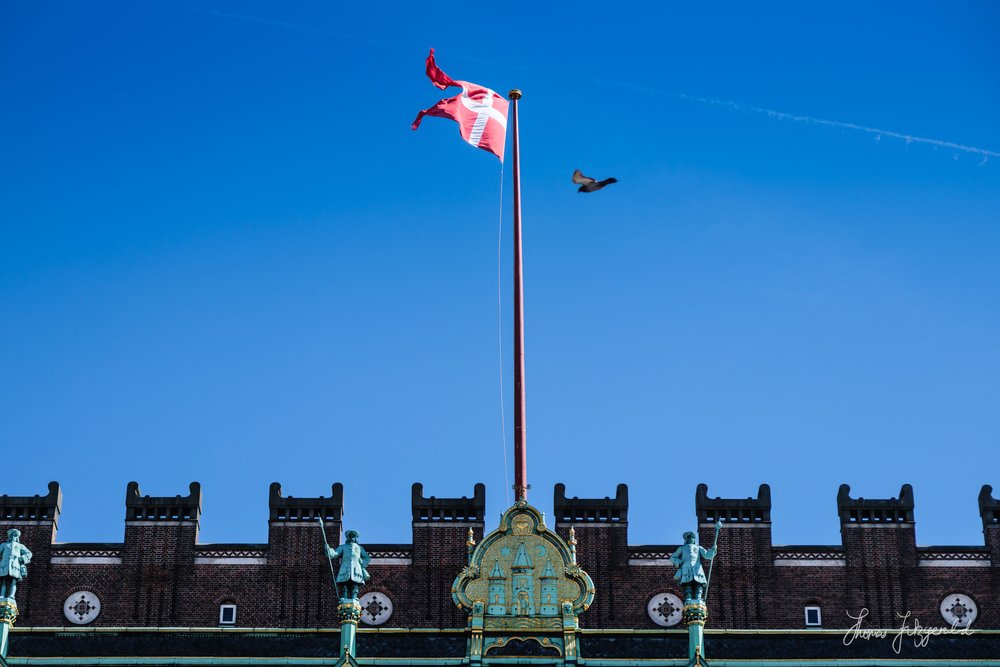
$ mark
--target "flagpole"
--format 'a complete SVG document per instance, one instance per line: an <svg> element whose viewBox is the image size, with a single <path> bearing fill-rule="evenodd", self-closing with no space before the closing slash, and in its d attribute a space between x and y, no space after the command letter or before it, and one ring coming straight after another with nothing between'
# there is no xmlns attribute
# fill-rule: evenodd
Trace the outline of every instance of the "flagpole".
<svg viewBox="0 0 1000 667"><path fill-rule="evenodd" d="M515 478L514 489L516 502L526 501L528 488L526 466L525 409L526 404L524 381L525 368L524 355L523 283L522 262L522 239L518 119L518 101L522 95L520 90L515 89L510 91L508 97L512 101L513 167L514 300L514 444Z"/></svg>

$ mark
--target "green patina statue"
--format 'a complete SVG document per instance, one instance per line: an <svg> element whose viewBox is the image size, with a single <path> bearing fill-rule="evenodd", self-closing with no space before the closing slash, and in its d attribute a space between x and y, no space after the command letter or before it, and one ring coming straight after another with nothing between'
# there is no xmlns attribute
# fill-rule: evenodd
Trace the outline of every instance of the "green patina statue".
<svg viewBox="0 0 1000 667"><path fill-rule="evenodd" d="M32 553L26 546L20 543L20 531L13 528L7 531L7 541L0 543L0 598L15 599L17 583L27 576L27 564L31 561Z"/></svg>
<svg viewBox="0 0 1000 667"><path fill-rule="evenodd" d="M345 543L334 549L328 546L325 547L329 559L340 558L341 562L336 577L336 584L343 587L340 591L341 599L355 600L359 599L359 588L371 578L367 568L370 561L370 557L366 550L358 542L359 533L355 530L348 530L345 534Z"/></svg>
<svg viewBox="0 0 1000 667"><path fill-rule="evenodd" d="M703 602L707 580L701 561L714 559L718 548L705 549L696 543L696 534L690 531L683 534L684 542L671 556L671 560L677 568L674 578L680 585L685 594L685 602Z"/></svg>

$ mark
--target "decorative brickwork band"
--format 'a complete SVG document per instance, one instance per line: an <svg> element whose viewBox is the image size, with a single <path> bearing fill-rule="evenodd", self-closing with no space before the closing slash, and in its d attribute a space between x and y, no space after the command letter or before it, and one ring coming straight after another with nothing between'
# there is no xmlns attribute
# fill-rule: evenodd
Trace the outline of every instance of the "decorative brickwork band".
<svg viewBox="0 0 1000 667"><path fill-rule="evenodd" d="M717 497L713 499L707 496L708 485L702 483L697 486L695 501L697 518L700 524L721 522L730 523L762 524L771 522L771 499L770 488L768 484L760 484L757 498L734 499Z"/></svg>
<svg viewBox="0 0 1000 667"><path fill-rule="evenodd" d="M980 513L984 529L988 527L1000 527L1000 500L993 498L992 494L993 488L989 485L984 485L981 489L978 500L979 504Z"/></svg>
<svg viewBox="0 0 1000 667"><path fill-rule="evenodd" d="M617 484L615 499L608 497L602 499L578 498L579 497L567 498L565 494L565 486L562 482L554 486L554 501L553 505L556 524L575 523L627 523L628 513L628 488L626 484Z"/></svg>
<svg viewBox="0 0 1000 667"><path fill-rule="evenodd" d="M274 481L270 486L269 493L269 520L273 522L307 522L311 527L315 527L316 522L320 518L327 522L342 522L344 504L343 495L343 486L340 482L332 484L330 497L297 498L290 496L282 497L281 484Z"/></svg>
<svg viewBox="0 0 1000 667"><path fill-rule="evenodd" d="M412 519L413 523L422 522L464 522L483 523L485 515L485 485L479 482L475 485L473 498L464 497L458 498L437 498L433 496L427 498L423 496L423 485L415 482L412 487Z"/></svg>
<svg viewBox="0 0 1000 667"><path fill-rule="evenodd" d="M839 488L837 499L838 510L841 525L858 524L891 524L914 523L914 502L912 486L908 484L902 485L898 498L880 499L850 498L850 485L842 484Z"/></svg>
<svg viewBox="0 0 1000 667"><path fill-rule="evenodd" d="M53 481L48 484L49 490L47 496L9 496L5 494L0 497L0 520L5 522L18 521L50 521L56 524L61 511L62 493L58 482Z"/></svg>
<svg viewBox="0 0 1000 667"><path fill-rule="evenodd" d="M189 486L190 495L184 496L163 497L141 496L138 482L132 481L127 485L126 500L126 521L137 521L192 522L197 524L200 520L201 508L201 491L199 482L191 482Z"/></svg>

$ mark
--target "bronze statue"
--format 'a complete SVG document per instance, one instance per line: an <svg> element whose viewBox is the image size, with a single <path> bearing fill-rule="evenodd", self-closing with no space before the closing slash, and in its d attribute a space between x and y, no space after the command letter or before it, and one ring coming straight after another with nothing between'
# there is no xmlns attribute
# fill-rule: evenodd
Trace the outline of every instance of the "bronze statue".
<svg viewBox="0 0 1000 667"><path fill-rule="evenodd" d="M671 560L677 568L674 578L680 585L685 594L685 602L702 602L707 580L702 563L705 559L711 561L716 556L717 548L705 549L696 543L696 534L690 531L683 534L685 543L678 548L671 556Z"/></svg>
<svg viewBox="0 0 1000 667"><path fill-rule="evenodd" d="M27 577L27 564L31 561L32 553L26 546L20 543L20 530L13 528L7 531L7 541L0 544L0 598L15 598L17 582Z"/></svg>
<svg viewBox="0 0 1000 667"><path fill-rule="evenodd" d="M366 568L370 561L370 557L365 549L358 542L359 533L355 530L348 530L345 534L345 543L334 549L326 545L325 549L329 559L340 558L341 562L336 577L336 584L345 586L340 593L340 598L356 600L359 598L359 588L371 578Z"/></svg>

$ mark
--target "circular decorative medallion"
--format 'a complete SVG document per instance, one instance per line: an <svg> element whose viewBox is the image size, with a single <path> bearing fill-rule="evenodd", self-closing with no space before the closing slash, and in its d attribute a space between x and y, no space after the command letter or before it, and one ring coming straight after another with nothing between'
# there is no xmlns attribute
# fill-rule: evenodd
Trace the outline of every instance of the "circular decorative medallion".
<svg viewBox="0 0 1000 667"><path fill-rule="evenodd" d="M361 596L360 600L361 614L361 620L368 625L382 625L389 619L393 611L393 605L388 596L380 592L368 592Z"/></svg>
<svg viewBox="0 0 1000 667"><path fill-rule="evenodd" d="M683 606L682 600L677 596L671 593L660 593L652 598L647 605L647 612L651 620L658 625L666 627L670 627L676 625L681 621Z"/></svg>
<svg viewBox="0 0 1000 667"><path fill-rule="evenodd" d="M962 594L954 593L945 597L941 603L940 608L941 615L950 626L960 628L965 628L970 626L978 615L978 609L976 604L969 596Z"/></svg>
<svg viewBox="0 0 1000 667"><path fill-rule="evenodd" d="M89 623L95 619L100 613L101 605L99 598L92 591L78 591L68 597L63 607L65 617L73 624L81 625Z"/></svg>

